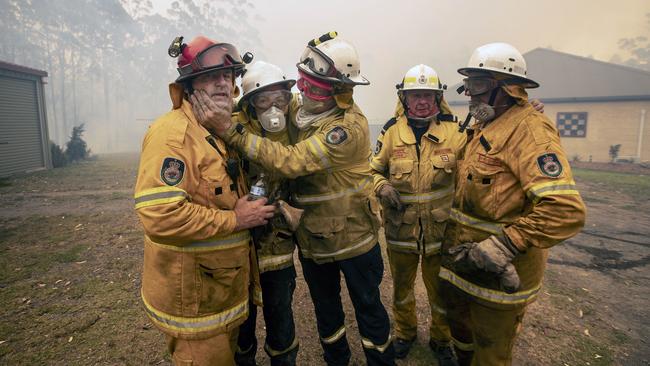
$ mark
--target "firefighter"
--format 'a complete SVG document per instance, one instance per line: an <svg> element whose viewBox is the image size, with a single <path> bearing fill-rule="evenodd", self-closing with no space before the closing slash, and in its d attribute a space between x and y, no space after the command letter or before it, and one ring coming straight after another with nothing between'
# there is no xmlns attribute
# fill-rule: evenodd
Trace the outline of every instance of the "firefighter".
<svg viewBox="0 0 650 366"><path fill-rule="evenodd" d="M585 207L577 189L556 128L548 118L535 110L528 101L526 89L538 87L538 83L528 78L525 60L518 50L506 43L493 43L476 48L467 66L458 70L464 78L464 93L471 98L469 108L477 123L469 135L463 158L458 160L457 183L450 218L443 240L443 263L439 273L451 331L460 365L511 365L512 348L528 304L535 300L540 290L549 248L577 234L584 225Z"/></svg>
<svg viewBox="0 0 650 366"><path fill-rule="evenodd" d="M458 131L458 125L443 97L443 86L434 68L420 64L409 69L397 86L400 107L396 118L391 118L384 127L378 139L371 165L373 171L375 192L382 204L387 247L393 282L394 347L397 359L406 357L417 335L417 323L414 286L418 265L421 261L422 275L427 292L432 318L429 331L429 344L441 366L456 365L450 341L449 328L445 319L445 310L440 298L438 274L441 260L440 248L453 197L456 158L465 146L466 135Z"/></svg>
<svg viewBox="0 0 650 366"><path fill-rule="evenodd" d="M295 247L295 239L290 227L282 217L276 217L260 232L257 251L264 306L262 307L266 328L266 339L264 348L274 366L295 365L299 345L295 333L292 305L292 298L296 284L295 280L296 274L293 261L293 254ZM242 79L243 95L238 104L238 109L233 115L235 120L251 133L268 138L289 146L289 137L286 126L290 107L293 97L291 90L296 81L287 78L279 67L259 60L247 69ZM288 200L288 182L272 172L266 172L253 161L244 160L244 170L250 186L261 180L266 188L268 196L276 200ZM248 320L240 327L237 353L235 357L238 365L255 365L257 343L255 335L257 308L252 305Z"/></svg>
<svg viewBox="0 0 650 366"><path fill-rule="evenodd" d="M353 86L370 84L361 74L358 55L354 47L332 32L309 42L297 65L299 74L297 84L302 96L302 104L296 113L290 132L293 144L289 146L250 133L241 125L213 112L210 100L204 100L205 115L200 118L206 125L211 126L228 142L269 171L273 171L294 180L292 203L305 210L303 218L296 233L303 272L314 304L319 334L325 361L330 365L348 365L351 355L347 339L340 293L340 275L342 271L353 304L365 355L369 365L394 365L394 352L390 336L389 317L380 299L379 286L383 273L383 264L378 239L379 222L370 206L372 190L372 177L369 166L370 152L367 120L352 98Z"/></svg>
<svg viewBox="0 0 650 366"><path fill-rule="evenodd" d="M169 87L173 109L156 120L149 129L144 139L135 190L135 208L144 230L144 264L141 293L145 311L154 325L165 334L169 351L176 365L234 365L237 328L248 316L249 284L257 273L248 229L265 223L273 216L274 206L265 204L267 200L248 201L246 189L235 152L228 149L224 142L198 123L188 98L191 93L205 93L219 110L231 107L232 99L236 94L235 78L245 66L235 46L199 36L187 44L182 44L182 37L177 38L170 48L170 55L178 57L179 77Z"/></svg>

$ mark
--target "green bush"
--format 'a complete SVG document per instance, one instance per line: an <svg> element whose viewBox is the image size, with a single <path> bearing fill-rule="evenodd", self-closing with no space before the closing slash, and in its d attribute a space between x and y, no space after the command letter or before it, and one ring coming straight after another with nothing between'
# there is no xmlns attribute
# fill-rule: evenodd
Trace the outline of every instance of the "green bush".
<svg viewBox="0 0 650 366"><path fill-rule="evenodd" d="M82 123L81 125L73 127L72 134L69 141L67 142L65 154L68 161L73 162L87 159L90 154L90 150L87 149L87 144L82 138L84 130L84 124Z"/></svg>
<svg viewBox="0 0 650 366"><path fill-rule="evenodd" d="M57 168L65 166L68 162L65 154L59 145L55 143L52 141L50 141L50 149L53 167Z"/></svg>

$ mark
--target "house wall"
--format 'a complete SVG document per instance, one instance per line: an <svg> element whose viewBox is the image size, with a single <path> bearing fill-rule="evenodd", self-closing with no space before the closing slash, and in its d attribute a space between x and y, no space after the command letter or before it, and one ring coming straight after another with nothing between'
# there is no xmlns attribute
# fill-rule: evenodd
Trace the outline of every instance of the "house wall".
<svg viewBox="0 0 650 366"><path fill-rule="evenodd" d="M550 118L557 126L557 119L558 113L576 112L587 112L587 124L585 137L561 137L562 144L569 159L579 159L583 161L606 162L610 161L609 150L612 145L621 144L618 158L636 157L639 136L642 111L646 111L644 128L642 138L642 147L639 161L644 162L650 161L650 101L611 101L607 102L553 103L545 103L545 109L544 114ZM464 119L468 110L467 105L455 105L451 107L460 119Z"/></svg>

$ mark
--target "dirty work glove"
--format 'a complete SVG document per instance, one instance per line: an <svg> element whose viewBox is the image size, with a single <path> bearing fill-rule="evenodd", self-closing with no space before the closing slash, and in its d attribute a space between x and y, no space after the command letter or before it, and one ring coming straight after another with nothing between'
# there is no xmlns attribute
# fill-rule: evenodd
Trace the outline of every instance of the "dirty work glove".
<svg viewBox="0 0 650 366"><path fill-rule="evenodd" d="M380 189L377 195L382 205L386 208L391 208L396 210L402 212L406 209L402 203L401 204L399 192L390 184L384 184Z"/></svg>
<svg viewBox="0 0 650 366"><path fill-rule="evenodd" d="M514 293L520 288L520 279L513 264L511 263L515 256L520 253L511 241L506 237L497 238L493 235L488 238L480 242L466 243L450 248L448 253L452 256L453 264L460 270L469 270L478 269L495 274L498 278L501 289L508 293Z"/></svg>

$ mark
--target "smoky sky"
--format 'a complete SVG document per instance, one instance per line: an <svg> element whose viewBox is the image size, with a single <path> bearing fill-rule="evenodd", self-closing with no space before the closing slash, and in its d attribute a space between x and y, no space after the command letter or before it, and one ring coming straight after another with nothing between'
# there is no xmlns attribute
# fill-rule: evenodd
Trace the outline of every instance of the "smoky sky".
<svg viewBox="0 0 650 366"><path fill-rule="evenodd" d="M296 76L295 65L308 40L332 30L356 46L360 56L362 73L372 84L355 88L355 98L371 122L379 123L389 117L394 107L395 86L410 67L419 63L427 64L437 70L442 81L450 86L461 80L456 70L467 62L474 48L483 44L497 41L511 43L523 53L538 47L545 47L568 53L609 61L614 55L623 53L618 46L618 39L650 35L646 14L650 12L650 2L641 0L619 1L521 1L511 0L489 1L361 1L341 0L319 1L253 1L251 24L258 32L261 43L252 49L257 59L277 64L291 77ZM154 1L154 6L162 9L168 1Z"/></svg>

